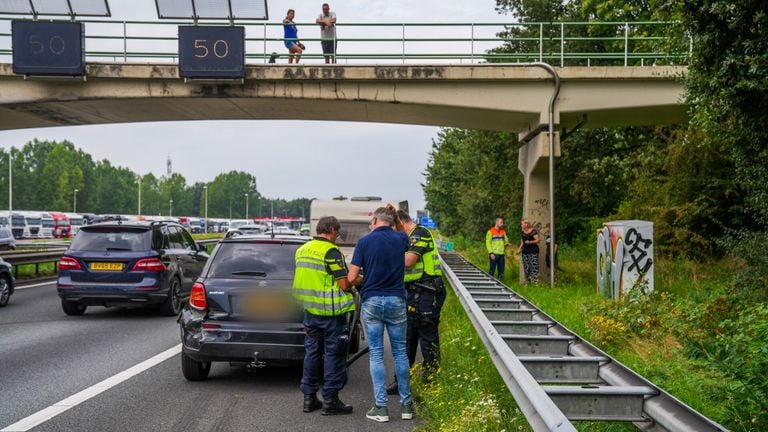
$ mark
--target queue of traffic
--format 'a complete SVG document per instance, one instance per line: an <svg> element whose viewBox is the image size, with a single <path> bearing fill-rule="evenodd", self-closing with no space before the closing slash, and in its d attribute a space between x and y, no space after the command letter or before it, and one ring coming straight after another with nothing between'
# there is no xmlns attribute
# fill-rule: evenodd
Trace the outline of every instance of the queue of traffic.
<svg viewBox="0 0 768 432"><path fill-rule="evenodd" d="M81 213L46 211L19 210L0 214L0 227L9 228L14 239L36 239L73 238L82 226L101 222L121 220L126 221L169 221L178 222L191 233L207 233L227 232L245 225L256 225L263 232L273 230L299 230L303 218L268 218L242 219L204 218L184 216L175 217L161 216L129 215Z"/></svg>

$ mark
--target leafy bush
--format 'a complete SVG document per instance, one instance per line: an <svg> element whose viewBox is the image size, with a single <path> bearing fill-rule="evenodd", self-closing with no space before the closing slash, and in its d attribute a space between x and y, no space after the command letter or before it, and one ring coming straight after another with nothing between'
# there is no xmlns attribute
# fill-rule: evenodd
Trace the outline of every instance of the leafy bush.
<svg viewBox="0 0 768 432"><path fill-rule="evenodd" d="M741 310L733 317L721 321L708 336L699 332L693 334L698 338L688 339L688 350L693 355L706 359L712 368L726 375L730 380L725 387L720 388L712 397L722 401L729 415L729 426L739 430L754 431L768 430L768 358L768 307L764 304L757 304Z"/></svg>

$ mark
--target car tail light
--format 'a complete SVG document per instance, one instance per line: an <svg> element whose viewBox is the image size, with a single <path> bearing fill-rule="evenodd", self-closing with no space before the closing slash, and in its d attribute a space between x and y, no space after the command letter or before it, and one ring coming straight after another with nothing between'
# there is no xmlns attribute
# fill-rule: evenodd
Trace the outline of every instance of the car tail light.
<svg viewBox="0 0 768 432"><path fill-rule="evenodd" d="M191 289L189 300L190 306L196 309L201 310L205 310L207 307L207 300L205 290L205 286L201 283L194 283Z"/></svg>
<svg viewBox="0 0 768 432"><path fill-rule="evenodd" d="M82 270L81 266L77 260L73 258L64 256L60 259L58 268L61 270Z"/></svg>
<svg viewBox="0 0 768 432"><path fill-rule="evenodd" d="M163 272L167 269L165 265L162 261L157 258L147 258L145 259L141 259L136 262L133 267L132 271L144 271Z"/></svg>

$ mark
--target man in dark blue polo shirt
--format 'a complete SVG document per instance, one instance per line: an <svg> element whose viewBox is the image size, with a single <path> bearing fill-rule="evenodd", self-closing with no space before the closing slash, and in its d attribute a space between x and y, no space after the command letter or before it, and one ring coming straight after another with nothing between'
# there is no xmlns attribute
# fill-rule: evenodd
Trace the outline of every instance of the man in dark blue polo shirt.
<svg viewBox="0 0 768 432"><path fill-rule="evenodd" d="M386 388L386 372L383 359L383 337L386 329L390 341L399 388L402 419L410 420L413 416L413 411L409 381L409 366L406 348L407 319L406 310L406 293L403 276L405 270L403 257L409 245L408 236L404 233L392 229L396 216L394 209L380 207L374 212L371 224L372 232L360 239L357 244L350 264L348 278L351 283L358 285L362 282L361 294L362 300L362 315L370 351L370 371L373 385L375 405L367 413L366 418L380 422L389 421ZM366 277L360 278L361 267L364 271Z"/></svg>

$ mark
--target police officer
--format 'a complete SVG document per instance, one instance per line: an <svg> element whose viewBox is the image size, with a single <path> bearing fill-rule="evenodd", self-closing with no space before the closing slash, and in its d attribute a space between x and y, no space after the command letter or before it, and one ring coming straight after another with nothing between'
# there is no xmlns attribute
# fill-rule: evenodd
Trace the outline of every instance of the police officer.
<svg viewBox="0 0 768 432"><path fill-rule="evenodd" d="M410 366L414 364L418 347L420 344L423 360L424 376L427 377L437 369L440 358L439 336L438 327L440 314L446 295L443 283L438 251L431 232L426 227L416 224L405 211L399 210L397 215L409 237L409 247L405 255L405 279L407 294L407 349ZM386 389L389 394L397 394L397 382L395 381Z"/></svg>
<svg viewBox="0 0 768 432"><path fill-rule="evenodd" d="M344 404L339 398L338 393L344 387L346 380L346 357L349 339L348 313L355 310L354 296L349 292L352 287L347 278L348 270L342 253L335 244L340 228L339 221L335 217L329 216L320 219L317 226L317 237L303 245L296 251L295 260L296 266L293 287L294 296L302 305L304 310L305 344L305 354L302 378L300 388L304 395L303 412L311 412L323 407L322 415L350 414L353 410L353 406ZM316 394L322 379L323 404L318 399Z"/></svg>

